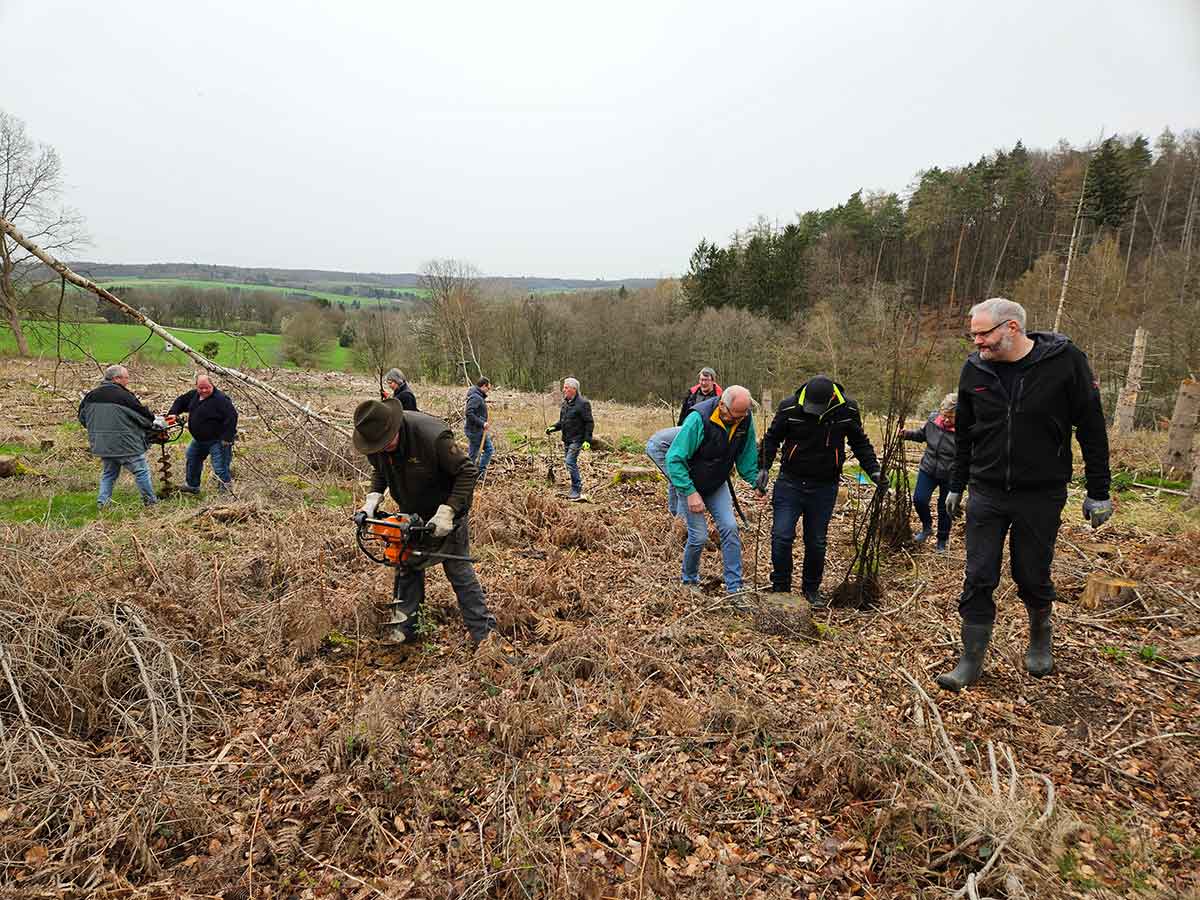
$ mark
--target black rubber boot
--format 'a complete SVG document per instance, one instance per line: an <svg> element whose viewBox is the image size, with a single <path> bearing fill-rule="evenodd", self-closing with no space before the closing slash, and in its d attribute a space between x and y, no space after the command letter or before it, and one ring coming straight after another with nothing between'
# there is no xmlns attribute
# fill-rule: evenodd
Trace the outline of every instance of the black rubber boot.
<svg viewBox="0 0 1200 900"><path fill-rule="evenodd" d="M1025 657L1025 669L1036 678L1051 674L1054 669L1052 653L1052 613L1050 608L1037 610L1029 608L1029 644Z"/></svg>
<svg viewBox="0 0 1200 900"><path fill-rule="evenodd" d="M961 627L962 655L956 667L951 671L937 676L936 683L943 689L956 692L978 680L982 673L984 656L992 635L993 625L969 623L964 622Z"/></svg>

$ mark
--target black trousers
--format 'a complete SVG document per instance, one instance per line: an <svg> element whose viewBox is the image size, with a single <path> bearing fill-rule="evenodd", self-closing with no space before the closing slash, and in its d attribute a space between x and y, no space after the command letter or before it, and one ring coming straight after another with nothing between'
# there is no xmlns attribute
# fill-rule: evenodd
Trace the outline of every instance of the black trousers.
<svg viewBox="0 0 1200 900"><path fill-rule="evenodd" d="M1028 609L1043 610L1049 608L1056 598L1050 574L1056 540L1066 499L1066 487L1034 492L1011 492L971 485L967 504L965 538L966 552L966 572L958 609L965 623L984 624L994 623L996 609L993 594L1000 581L1003 545L1007 533L1009 537L1011 575L1017 586L1018 595Z"/></svg>
<svg viewBox="0 0 1200 900"><path fill-rule="evenodd" d="M487 605L485 595L472 564L462 560L443 560L441 564L457 598L465 625L475 641L482 641L496 626L496 622ZM393 592L394 605L407 616L407 620L400 628L407 641L416 639L417 614L425 598L425 565L418 569L405 572L397 569ZM450 554L470 556L468 523L464 517L440 545L429 548Z"/></svg>

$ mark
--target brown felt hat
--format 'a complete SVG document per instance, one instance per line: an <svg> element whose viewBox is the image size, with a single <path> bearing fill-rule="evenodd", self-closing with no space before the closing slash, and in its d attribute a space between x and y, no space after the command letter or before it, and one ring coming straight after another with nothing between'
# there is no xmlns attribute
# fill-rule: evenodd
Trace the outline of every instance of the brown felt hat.
<svg viewBox="0 0 1200 900"><path fill-rule="evenodd" d="M353 445L360 453L369 454L382 451L402 427L403 409L399 401L392 399L384 401L367 400L357 406L354 412L354 424Z"/></svg>

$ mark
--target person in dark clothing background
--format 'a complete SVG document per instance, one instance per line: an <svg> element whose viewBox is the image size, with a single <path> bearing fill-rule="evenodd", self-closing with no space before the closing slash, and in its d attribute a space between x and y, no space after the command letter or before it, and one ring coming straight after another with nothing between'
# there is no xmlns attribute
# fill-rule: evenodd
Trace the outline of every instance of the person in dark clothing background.
<svg viewBox="0 0 1200 900"><path fill-rule="evenodd" d="M231 466L233 447L237 435L238 413L229 397L215 387L207 374L201 373L196 377L195 388L177 397L168 411L169 416L184 414L188 416L187 426L192 438L185 452L186 467L184 484L179 489L185 493L199 494L204 460L211 457L213 471L218 478L220 491L232 490Z"/></svg>
<svg viewBox="0 0 1200 900"><path fill-rule="evenodd" d="M417 407L415 396L407 382L403 373L397 368L391 368L384 377L385 390L381 391L381 399L388 399L393 398L399 401L405 410L416 411Z"/></svg>
<svg viewBox="0 0 1200 900"><path fill-rule="evenodd" d="M486 398L491 389L491 381L486 377L482 377L466 392L464 430L468 442L468 455L478 468L478 479L482 482L493 453L493 446L488 432L490 428L489 417Z"/></svg>
<svg viewBox="0 0 1200 900"><path fill-rule="evenodd" d="M696 405L714 397L720 398L724 389L716 381L716 373L712 368L706 366L700 370L697 384L690 388L683 400L677 423L677 426L682 426L687 416Z"/></svg>
<svg viewBox="0 0 1200 900"><path fill-rule="evenodd" d="M824 375L817 375L781 404L764 436L756 488L765 496L770 468L778 452L782 462L772 497L773 521L771 540L771 592L792 591L793 547L797 523L803 518L804 553L801 589L813 608L827 605L819 590L824 571L828 529L837 498L839 480L845 458L845 444L848 440L862 468L879 487L885 484L877 458L862 425L860 409L839 384Z"/></svg>
<svg viewBox="0 0 1200 900"><path fill-rule="evenodd" d="M933 532L931 501L934 490L938 491L937 507L938 511L936 548L939 553L945 552L951 528L952 520L945 508L945 497L948 492L956 451L956 432L955 428L957 393L950 393L944 398L939 407L920 428L903 430L902 436L905 440L928 445L921 459L913 499L914 504L923 527L913 538L918 545L924 543Z"/></svg>
<svg viewBox="0 0 1200 900"><path fill-rule="evenodd" d="M546 428L547 435L560 430L564 449L564 461L570 477L571 487L567 499L571 501L582 501L582 481L578 466L578 457L581 450L586 451L590 449L594 425L590 402L579 392L579 381L571 376L563 381L563 398L558 422Z"/></svg>
<svg viewBox="0 0 1200 900"><path fill-rule="evenodd" d="M1050 571L1072 468L1071 436L1073 428L1083 454L1087 491L1082 516L1097 528L1112 515L1107 431L1099 391L1085 354L1062 334L1027 332L1024 307L1002 297L978 303L970 312L970 336L976 348L964 364L959 381L956 430L957 450L946 507L951 516L958 515L965 486L970 485L965 534L966 569L960 602L962 656L954 669L937 677L939 687L956 691L979 680L997 612L992 594L999 583L1004 539L1008 534L1012 577L1029 616L1029 642L1024 661L1027 672L1040 677L1053 672L1051 608L1056 597Z"/></svg>

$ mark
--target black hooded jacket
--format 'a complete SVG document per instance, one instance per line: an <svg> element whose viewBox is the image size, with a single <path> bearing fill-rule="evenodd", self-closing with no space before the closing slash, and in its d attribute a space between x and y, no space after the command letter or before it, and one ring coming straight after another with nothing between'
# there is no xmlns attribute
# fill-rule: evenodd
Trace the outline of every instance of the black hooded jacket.
<svg viewBox="0 0 1200 900"><path fill-rule="evenodd" d="M795 479L829 482L838 481L846 457L845 444L848 440L863 470L868 473L877 471L880 467L870 442L863 429L860 412L856 402L847 396L842 385L834 382L835 391L829 407L820 417L803 412L803 397L807 383L780 405L763 439L761 451L760 472L771 467L777 452L781 452L781 472Z"/></svg>
<svg viewBox="0 0 1200 900"><path fill-rule="evenodd" d="M1061 488L1072 478L1071 436L1073 427L1083 455L1088 495L1097 500L1108 499L1111 480L1106 426L1099 391L1084 353L1062 334L1030 332L1034 346L1015 375L1011 394L1006 390L994 367L976 352L967 359L960 376L956 426L957 450L950 490L960 493L968 482L1008 492Z"/></svg>

